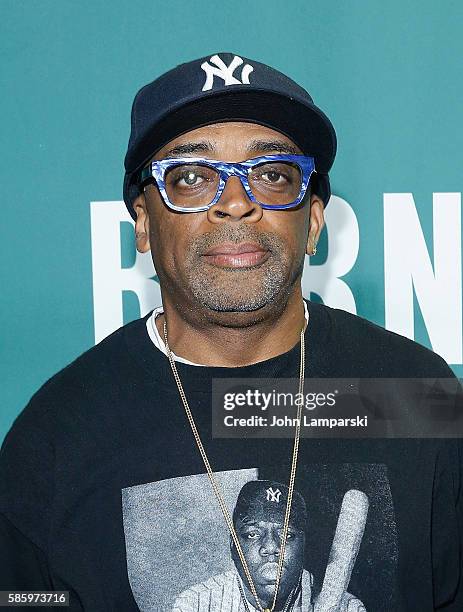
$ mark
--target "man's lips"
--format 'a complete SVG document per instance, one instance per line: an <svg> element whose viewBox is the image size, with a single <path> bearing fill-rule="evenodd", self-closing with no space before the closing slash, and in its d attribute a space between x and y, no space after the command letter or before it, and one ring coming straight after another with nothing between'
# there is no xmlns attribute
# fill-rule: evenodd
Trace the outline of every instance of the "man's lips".
<svg viewBox="0 0 463 612"><path fill-rule="evenodd" d="M269 562L264 564L259 568L259 572L263 578L270 582L276 581L278 570L278 563ZM284 563L283 568L283 573L285 573L286 567Z"/></svg>
<svg viewBox="0 0 463 612"><path fill-rule="evenodd" d="M237 268L253 266L265 262L270 252L259 245L260 244L247 242L238 244L232 243L223 243L212 248L203 255L210 263L217 266Z"/></svg>

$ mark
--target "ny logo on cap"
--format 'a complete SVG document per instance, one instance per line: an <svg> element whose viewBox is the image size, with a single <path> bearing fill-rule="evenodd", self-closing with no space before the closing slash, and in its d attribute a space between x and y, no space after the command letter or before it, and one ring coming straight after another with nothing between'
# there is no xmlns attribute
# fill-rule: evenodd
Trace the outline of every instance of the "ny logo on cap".
<svg viewBox="0 0 463 612"><path fill-rule="evenodd" d="M274 491L272 487L269 487L266 491L267 495L266 500L267 498L267 501L275 502L279 503L281 494L281 492L278 488Z"/></svg>
<svg viewBox="0 0 463 612"><path fill-rule="evenodd" d="M224 81L224 85L226 86L234 84L249 84L249 75L255 69L249 64L244 64L241 71L241 81L232 75L238 67L243 63L243 59L235 55L228 67L218 55L215 55L210 58L209 62L205 62L200 66L206 72L206 80L202 89L203 92L212 89L215 76L219 77Z"/></svg>

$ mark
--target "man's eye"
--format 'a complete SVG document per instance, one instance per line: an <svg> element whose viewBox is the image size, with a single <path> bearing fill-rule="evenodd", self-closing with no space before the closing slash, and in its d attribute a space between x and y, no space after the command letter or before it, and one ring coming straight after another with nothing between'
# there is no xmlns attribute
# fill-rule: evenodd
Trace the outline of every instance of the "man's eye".
<svg viewBox="0 0 463 612"><path fill-rule="evenodd" d="M184 171L176 181L177 184L184 182L183 183L189 186L194 186L199 184L205 179L194 171Z"/></svg>
<svg viewBox="0 0 463 612"><path fill-rule="evenodd" d="M177 187L185 189L194 187L205 186L206 184L217 182L217 174L214 170L201 166L182 165L175 167L166 174L165 183L174 188Z"/></svg>
<svg viewBox="0 0 463 612"><path fill-rule="evenodd" d="M253 532L248 532L245 534L247 539L256 539L259 537L259 533L256 531L251 531Z"/></svg>
<svg viewBox="0 0 463 612"><path fill-rule="evenodd" d="M269 166L269 164L264 164L253 169L250 173L249 178L251 182L262 184L281 186L293 183L293 174L297 171L290 166L285 167L283 164Z"/></svg>
<svg viewBox="0 0 463 612"><path fill-rule="evenodd" d="M286 179L283 175L278 172L274 171L270 171L261 175L264 179L272 183L280 183L286 181Z"/></svg>
<svg viewBox="0 0 463 612"><path fill-rule="evenodd" d="M292 531L288 531L287 536L287 538L288 540L293 539L296 535L296 533ZM279 537L281 541L282 538L283 536L283 531L282 529L279 533Z"/></svg>

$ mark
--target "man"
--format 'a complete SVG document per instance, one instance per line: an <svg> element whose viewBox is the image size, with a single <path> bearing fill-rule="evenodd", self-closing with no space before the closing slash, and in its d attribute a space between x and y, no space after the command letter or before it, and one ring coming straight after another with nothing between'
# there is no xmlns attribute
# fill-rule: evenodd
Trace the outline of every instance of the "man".
<svg viewBox="0 0 463 612"><path fill-rule="evenodd" d="M244 570L246 561L223 497L248 470L285 482L304 491L310 476L318 475L320 485L311 497L330 521L341 494L337 473L348 488L370 489L369 530L363 540L349 586L371 611L384 612L445 610L455 612L463 610L463 581L461 577L461 543L460 444L451 440L301 440L299 447L284 439L220 439L212 436L210 392L214 378L295 378L338 377L441 378L453 376L444 361L429 350L353 315L302 299L301 278L305 255L315 253L330 192L328 174L336 153L336 135L330 122L305 90L284 75L261 63L224 53L180 65L141 89L133 103L131 133L125 163L124 199L135 223L137 249L151 252L162 290L162 307L115 332L52 378L36 393L7 436L0 456L1 590L69 590L71 610L100 611L169 610L177 593L222 570L227 551L217 545L217 534L232 536ZM340 564L333 582L343 587L332 598L340 603L351 573ZM318 525L311 546L324 540L323 525ZM250 592L257 591L249 570L245 574ZM282 551L288 543L288 533L281 534ZM219 507L224 520L215 521ZM256 608L265 610L257 595Z"/></svg>
<svg viewBox="0 0 463 612"><path fill-rule="evenodd" d="M239 493L233 513L233 521L240 542L249 565L259 598L265 606L270 607L275 586L284 520L284 512L289 490L283 483L267 480L259 480L246 483ZM211 602L221 600L220 608L222 612L237 610L244 612L248 610L255 611L253 595L250 591L236 547L231 538L230 547L235 569L213 576L201 584L195 585L180 594L174 603L173 612L208 612L212 609ZM314 599L312 591L313 577L303 566L305 542L305 532L307 528L307 513L305 501L301 494L295 490L290 521L288 544L286 550L279 599L280 606L297 612L311 610ZM351 595L345 592L341 609L350 612L365 612L363 604Z"/></svg>

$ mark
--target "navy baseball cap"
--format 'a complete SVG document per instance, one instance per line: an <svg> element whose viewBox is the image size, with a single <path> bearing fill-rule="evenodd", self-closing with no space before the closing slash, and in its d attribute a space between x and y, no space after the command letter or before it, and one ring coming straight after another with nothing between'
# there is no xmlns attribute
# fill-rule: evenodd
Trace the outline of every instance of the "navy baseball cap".
<svg viewBox="0 0 463 612"><path fill-rule="evenodd" d="M247 482L242 488L239 493L233 513L233 523L236 527L238 521L257 520L280 522L283 523L285 514L289 491L288 487L281 483L270 480L256 480ZM307 525L307 510L305 501L303 497L297 490L293 490L293 494L291 507L290 522L296 528L304 531Z"/></svg>
<svg viewBox="0 0 463 612"><path fill-rule="evenodd" d="M132 106L131 131L125 158L124 200L132 218L137 218L132 203L139 194L140 172L158 150L174 138L189 131L209 124L226 121L246 121L260 124L278 131L292 139L305 154L315 158L315 172L311 184L312 190L320 196L326 206L330 196L330 186L328 174L336 154L336 136L334 128L327 116L314 103L308 92L284 74L262 63L227 52L204 57L178 66L143 87L136 95Z"/></svg>

